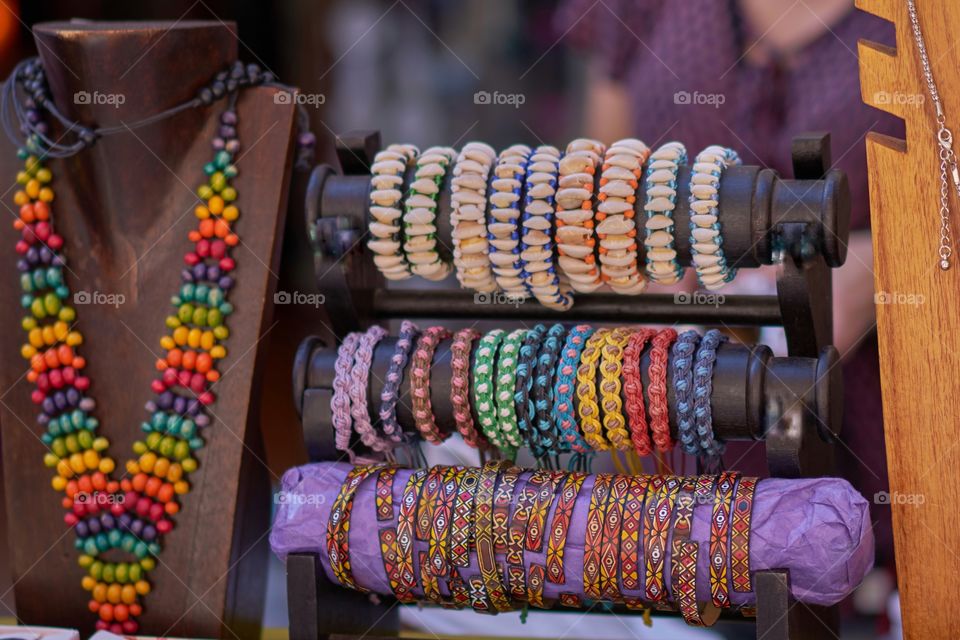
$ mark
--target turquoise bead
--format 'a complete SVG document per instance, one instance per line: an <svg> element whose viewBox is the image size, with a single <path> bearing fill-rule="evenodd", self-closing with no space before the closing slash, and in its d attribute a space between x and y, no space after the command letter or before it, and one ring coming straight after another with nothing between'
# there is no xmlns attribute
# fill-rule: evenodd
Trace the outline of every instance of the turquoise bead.
<svg viewBox="0 0 960 640"><path fill-rule="evenodd" d="M217 171L217 166L213 162L209 162L204 165L203 169L205 174L209 176L213 174Z"/></svg>
<svg viewBox="0 0 960 640"><path fill-rule="evenodd" d="M133 552L134 547L136 544L136 539L133 535L129 533L125 533L120 544L120 548L129 553Z"/></svg>
<svg viewBox="0 0 960 640"><path fill-rule="evenodd" d="M70 291L68 287L64 284L63 284L56 287L55 292L58 297L62 300L67 300L70 296Z"/></svg>
<svg viewBox="0 0 960 640"><path fill-rule="evenodd" d="M88 537L83 543L83 550L87 555L96 556L99 554L99 550L97 546L96 541L92 537Z"/></svg>
<svg viewBox="0 0 960 640"><path fill-rule="evenodd" d="M231 164L224 168L223 171L224 175L228 178L232 178L238 176L238 170L236 166Z"/></svg>
<svg viewBox="0 0 960 640"><path fill-rule="evenodd" d="M33 272L33 286L39 289L43 289L48 286L46 277L46 273L44 269L38 269Z"/></svg>
<svg viewBox="0 0 960 640"><path fill-rule="evenodd" d="M224 169L230 165L232 161L232 158L230 153L224 150L221 150L215 155L214 160L215 163L219 169Z"/></svg>
<svg viewBox="0 0 960 640"><path fill-rule="evenodd" d="M26 294L21 297L21 307L30 309L33 301L33 296L29 295L30 294Z"/></svg>
<svg viewBox="0 0 960 640"><path fill-rule="evenodd" d="M111 547L109 541L107 537L104 533L100 533L95 536L95 544L99 551L103 552L108 551Z"/></svg>
<svg viewBox="0 0 960 640"><path fill-rule="evenodd" d="M120 544L122 535L120 530L115 528L109 531L108 535L108 539L110 543L112 548L116 548Z"/></svg>
<svg viewBox="0 0 960 640"><path fill-rule="evenodd" d="M196 450L203 448L204 444L204 440L199 437L194 437L189 440L189 442L191 449Z"/></svg>
<svg viewBox="0 0 960 640"><path fill-rule="evenodd" d="M148 555L149 551L148 545L144 541L139 541L134 545L133 553L139 558L143 558Z"/></svg>

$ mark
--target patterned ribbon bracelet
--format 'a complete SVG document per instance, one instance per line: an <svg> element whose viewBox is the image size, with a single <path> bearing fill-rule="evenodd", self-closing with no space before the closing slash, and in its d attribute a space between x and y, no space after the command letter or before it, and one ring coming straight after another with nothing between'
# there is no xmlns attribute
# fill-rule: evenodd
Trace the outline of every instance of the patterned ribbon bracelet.
<svg viewBox="0 0 960 640"><path fill-rule="evenodd" d="M731 519L731 549L730 553L731 577L734 591L742 593L752 592L753 588L750 567L750 538L752 511L758 479L750 477L741 477L738 483L733 504L733 513Z"/></svg>
<svg viewBox="0 0 960 640"><path fill-rule="evenodd" d="M696 433L694 398L694 381L693 368L694 354L700 339L699 333L693 329L680 333L672 349L673 360L672 364L673 372L672 376L675 393L676 414L678 429L678 438L683 449L688 454L695 455L699 453L699 440Z"/></svg>
<svg viewBox="0 0 960 640"><path fill-rule="evenodd" d="M720 457L724 450L724 444L715 438L714 433L711 402L712 390L712 375L719 345L726 341L727 337L718 330L712 329L705 333L697 350L694 381L694 413L697 435L700 453L706 457L714 460Z"/></svg>
<svg viewBox="0 0 960 640"><path fill-rule="evenodd" d="M629 426L630 438L638 456L644 456L652 454L652 443L646 414L643 385L640 366L640 362L644 348L649 341L656 335L657 330L642 328L634 331L631 335L624 351L623 368L623 389L626 400L625 405Z"/></svg>
<svg viewBox="0 0 960 640"><path fill-rule="evenodd" d="M649 385L648 390L650 425L654 442L658 451L663 452L669 451L673 446L670 431L668 407L668 396L666 380L669 348L677 336L677 332L671 328L660 330L651 342L652 346L650 351L648 373Z"/></svg>
<svg viewBox="0 0 960 640"><path fill-rule="evenodd" d="M645 598L655 603L664 603L667 598L665 575L667 544L670 532L670 525L675 503L680 487L680 479L674 476L654 476L648 488L648 496L644 512L643 539L647 542L644 554L645 562Z"/></svg>
<svg viewBox="0 0 960 640"><path fill-rule="evenodd" d="M425 330L418 341L412 357L410 381L411 402L414 420L417 429L425 440L433 444L439 444L449 435L441 433L435 422L430 395L430 372L434 353L440 341L450 337L450 332L442 326L432 326Z"/></svg>
<svg viewBox="0 0 960 640"><path fill-rule="evenodd" d="M574 396L576 377L582 352L587 342L593 334L594 330L590 325L577 325L570 330L561 352L561 358L557 369L554 390L554 401L553 412L554 422L557 426L560 438L557 446L560 452L573 451L581 455L589 453L590 449L580 432L575 411Z"/></svg>
<svg viewBox="0 0 960 640"><path fill-rule="evenodd" d="M721 174L727 166L741 164L740 159L736 152L728 148L714 145L706 148L695 157L691 179L690 194L690 232L691 254L700 286L710 290L719 289L734 278L736 271L728 265L722 246L722 233L719 206L719 191Z"/></svg>
<svg viewBox="0 0 960 640"><path fill-rule="evenodd" d="M713 506L711 518L710 541L709 549L710 553L709 571L712 603L719 608L726 608L730 606L729 591L730 574L728 568L728 550L730 542L730 529L731 505L734 494L734 487L739 474L735 472L722 472L717 480L713 498Z"/></svg>
<svg viewBox="0 0 960 640"><path fill-rule="evenodd" d="M480 337L480 333L470 327L458 331L454 334L451 349L451 365L452 373L450 399L453 410L456 428L468 445L475 448L486 448L487 442L478 432L475 426L470 403L470 362L471 348L474 341Z"/></svg>
<svg viewBox="0 0 960 640"><path fill-rule="evenodd" d="M417 325L409 321L403 321L398 336L380 398L381 403L379 413L381 427L388 438L395 443L399 443L405 440L403 432L397 420L396 412L404 371L414 344L420 333Z"/></svg>

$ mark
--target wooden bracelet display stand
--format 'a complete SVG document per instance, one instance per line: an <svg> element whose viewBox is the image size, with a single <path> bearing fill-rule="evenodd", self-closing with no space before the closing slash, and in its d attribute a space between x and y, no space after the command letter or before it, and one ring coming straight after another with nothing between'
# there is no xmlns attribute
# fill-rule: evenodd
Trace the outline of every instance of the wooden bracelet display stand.
<svg viewBox="0 0 960 640"><path fill-rule="evenodd" d="M913 639L960 637L960 611L955 605L960 537L960 510L956 507L960 486L960 413L958 409L960 357L960 269L956 245L960 206L950 183L954 252L951 270L943 271L938 267L940 164L935 108L928 94L905 0L857 0L857 7L895 23L896 50L865 41L859 45L861 89L864 102L905 120L906 141L872 133L866 138L876 291L892 303L876 305L889 487L904 638ZM949 127L956 136L960 128L960 52L956 47L956 35L960 29L960 2L920 0L917 9L928 54Z"/></svg>
<svg viewBox="0 0 960 640"><path fill-rule="evenodd" d="M236 309L227 322L231 333L209 427L202 434L206 442L173 531L166 536L141 620L143 633L174 636L258 638L265 586L266 535L269 525L269 483L260 451L257 390L263 350L256 348L270 319L280 239L292 166L295 105L274 100L277 88L260 87L243 91L238 100L240 151L236 181L239 209L236 284L229 297ZM52 161L55 224L66 240L67 279L74 294L123 296L122 305L78 304L78 318L102 435L109 437L119 477L135 440L142 439L148 399L170 304L179 287L188 230L195 227L196 189L204 180L225 99L209 107L188 110L159 123L104 138L72 158ZM219 21L172 23L54 23L35 26L34 34L55 104L66 117L93 127L131 123L189 99L237 59L236 26ZM24 341L13 231L5 225L0 284L0 327L2 454L17 617L24 623L80 628L85 637L91 633L95 616L89 612L72 531L64 522L60 494L50 489L51 470L43 466L44 447L19 347ZM5 137L0 150L0 174L10 186L22 163ZM124 96L122 104L74 98L79 93ZM2 198L13 222L12 187Z"/></svg>
<svg viewBox="0 0 960 640"><path fill-rule="evenodd" d="M314 235L318 283L338 337L378 321L405 318L473 320L494 318L505 324L534 320L555 321L706 323L747 326L779 325L785 327L790 357L777 358L764 346L726 345L718 351L712 404L721 438L764 441L770 474L781 477L833 475L833 441L840 428L842 383L836 350L832 346L832 295L830 268L843 264L849 225L849 195L845 175L830 169L829 136L813 134L796 138L793 149L794 180L782 179L774 171L757 167L730 167L724 172L719 191L725 250L732 264L748 268L780 262L776 296L726 296L722 305L677 304L673 295L644 294L634 297L600 294L578 296L572 310L558 313L533 302L517 306L478 304L470 291L386 289L361 241L367 220L370 178L367 169L380 145L379 134L362 132L339 137L342 175L326 165L316 168L307 194L307 226ZM398 617L390 597L375 605L364 595L335 586L327 578L315 553L299 553L287 558L287 584L291 639L306 640L346 635L397 635ZM340 458L334 447L330 409L336 345L309 337L302 343L294 367L294 400L302 419L305 444L313 461ZM757 637L769 640L815 639L838 629L837 607L813 607L794 602L789 593L789 574L785 571L763 571L755 573ZM446 432L454 428L448 390L448 359L436 355L430 394L439 427ZM375 351L368 398L378 398L393 340L385 340ZM677 229L687 229L689 168L681 167L675 217ZM442 186L438 218L439 245L450 246L449 185ZM677 233L678 258L685 267L691 264L688 236ZM405 431L414 431L412 417L400 402L397 417Z"/></svg>

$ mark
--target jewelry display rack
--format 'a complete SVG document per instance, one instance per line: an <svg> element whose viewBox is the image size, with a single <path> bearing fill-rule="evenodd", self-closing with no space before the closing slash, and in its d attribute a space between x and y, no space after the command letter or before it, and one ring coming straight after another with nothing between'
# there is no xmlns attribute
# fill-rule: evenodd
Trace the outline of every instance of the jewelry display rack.
<svg viewBox="0 0 960 640"><path fill-rule="evenodd" d="M960 546L960 524L956 502L960 489L960 449L957 445L960 421L957 405L960 383L955 372L960 368L960 350L955 339L960 331L960 281L954 225L952 267L942 271L939 261L941 183L939 179L942 148L938 141L937 111L929 92L905 0L856 0L857 7L893 23L896 36L896 49L863 40L858 44L862 101L905 121L906 140L868 132L866 144L876 292L890 295L892 303L876 305L885 437L896 564L904 638L954 638L960 636L960 610L955 606L957 551ZM960 84L957 80L960 56L955 36L960 26L960 2L916 2L917 14L944 115L944 124L956 133L960 124ZM957 225L955 190L948 164L945 191L954 213L947 212L949 223Z"/></svg>
<svg viewBox="0 0 960 640"><path fill-rule="evenodd" d="M730 326L783 326L790 355L776 358L767 346L726 344L719 349L713 381L712 405L716 435L725 440L763 440L771 477L814 477L834 474L833 443L842 419L842 377L832 339L832 291L830 270L845 262L851 200L845 175L831 167L828 133L797 136L792 149L794 179L781 178L774 170L750 165L725 169L719 189L725 252L730 263L742 269L777 264L777 295L724 295L708 304L692 299L688 305L671 294L646 293L632 297L605 294L579 295L570 311L556 312L531 301L521 305L480 304L469 291L386 289L361 241L367 222L370 178L367 169L380 145L379 133L357 132L339 137L340 174L328 165L315 168L307 193L306 214L313 241L318 284L337 337L389 319L423 318L456 320L541 321L708 324ZM299 553L287 558L287 582L291 638L295 640L358 635L397 635L398 613L390 597L374 605L366 595L337 587L328 580L315 553ZM302 419L305 444L312 461L336 459L330 408L337 346L311 336L300 345L293 371L294 401ZM838 608L809 606L791 599L787 571L759 571L755 575L757 637L788 640L823 637L824 629L838 631ZM438 426L443 432L454 429L449 396L450 364L443 344L435 357L431 393ZM368 397L378 397L395 340L385 339L375 348ZM689 168L681 166L675 218L679 230L688 226ZM438 245L450 247L449 188L441 186L438 221ZM679 263L691 266L689 239L678 232L676 239ZM411 412L400 404L397 418L405 431L415 432ZM672 412L674 387L668 379Z"/></svg>

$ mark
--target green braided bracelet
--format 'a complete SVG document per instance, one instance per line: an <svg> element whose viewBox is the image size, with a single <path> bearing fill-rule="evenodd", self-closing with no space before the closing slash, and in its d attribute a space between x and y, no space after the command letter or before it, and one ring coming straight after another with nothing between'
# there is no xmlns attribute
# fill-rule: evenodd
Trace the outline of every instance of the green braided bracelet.
<svg viewBox="0 0 960 640"><path fill-rule="evenodd" d="M504 438L514 447L520 447L523 443L518 426L515 400L516 372L519 351L522 343L527 333L527 329L516 329L508 335L501 346L497 366L496 398L497 414L500 430Z"/></svg>
<svg viewBox="0 0 960 640"><path fill-rule="evenodd" d="M478 343L473 372L473 387L474 405L480 426L485 436L498 448L506 452L510 452L512 448L502 436L497 426L497 413L493 398L494 394L494 366L498 349L506 333L500 329L494 329L483 336Z"/></svg>

